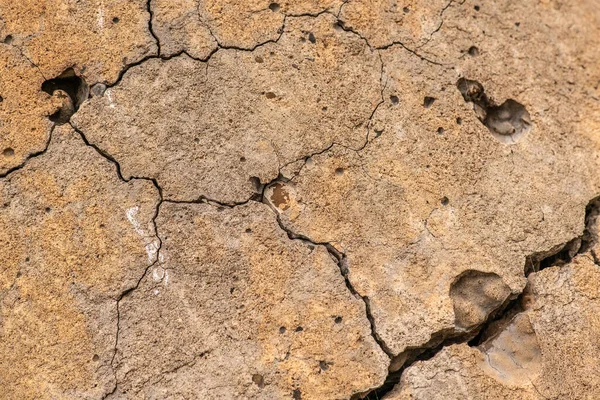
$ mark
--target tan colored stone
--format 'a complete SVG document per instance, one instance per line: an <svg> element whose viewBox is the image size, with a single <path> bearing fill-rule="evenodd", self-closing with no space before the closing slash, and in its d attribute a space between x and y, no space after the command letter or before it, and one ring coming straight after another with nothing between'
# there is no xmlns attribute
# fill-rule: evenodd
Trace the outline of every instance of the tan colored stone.
<svg viewBox="0 0 600 400"><path fill-rule="evenodd" d="M597 75L589 55L563 54L559 61L568 68L557 69L542 59L512 57L511 46L501 46L495 54L481 54L477 60L455 58L453 68L434 64L395 46L381 52L384 65L384 102L373 115L370 144L358 152L335 146L331 151L312 157L288 183L279 183L290 199L277 209L285 226L295 233L320 243L330 243L347 256L350 282L361 295L369 298L378 334L394 354L404 356L407 350L434 345L445 337L465 333L456 323L454 304L449 293L455 280L467 270L498 275L511 294L494 298L496 307L520 293L524 285L524 269L526 256L552 249L583 234L585 205L598 193L597 162L600 106L587 94ZM487 94L499 104L511 98L526 108L532 120L531 129L514 144L501 143L478 118L472 104L466 102L456 85L462 76L481 81ZM529 4L529 13L561 30L561 35L547 34L556 39L547 51L552 52L579 42L577 33L565 34L570 16L564 20L545 19ZM555 99L556 82L567 82L572 76L576 85L561 86L561 101ZM511 40L510 33L499 29L492 40L502 43ZM519 44L531 53L538 51L540 41L525 41ZM445 55L456 51L461 42L444 42ZM483 322L491 309L485 306L474 321ZM491 24L496 16L491 15L477 24ZM494 73L486 73L488 63Z"/></svg>
<svg viewBox="0 0 600 400"><path fill-rule="evenodd" d="M527 295L526 310L509 319L506 327L498 332L479 347L473 348L463 344L447 347L429 361L418 362L406 370L398 387L384 399L390 400L411 399L443 400L464 399L546 399L550 398L593 399L600 395L600 385L597 380L597 361L600 356L598 342L600 335L600 322L598 315L600 311L599 290L597 283L600 279L600 271L589 255L578 256L570 265L545 269L529 276Z"/></svg>
<svg viewBox="0 0 600 400"><path fill-rule="evenodd" d="M380 57L354 35L335 28L333 16L325 14L316 18L292 18L286 26L286 31L278 42L265 45L252 52L225 50L216 52L207 64L195 61L184 55L167 61L154 59L130 70L118 86L84 104L72 121L89 139L116 158L126 176L142 176L156 178L165 191L165 199L194 200L201 196L229 203L246 201L256 190L256 177L264 184L277 177L280 167L337 143L356 148L364 146L368 121L381 98L380 76L381 68ZM307 32L313 32L317 42L308 41Z"/></svg>
<svg viewBox="0 0 600 400"><path fill-rule="evenodd" d="M16 48L0 43L0 62L4 67L0 77L0 176L5 174L10 170L22 164L31 154L42 151L47 143L52 124L47 117L56 111L58 105L51 100L50 96L40 90L45 78L40 73Z"/></svg>
<svg viewBox="0 0 600 400"><path fill-rule="evenodd" d="M216 49L218 45L208 26L201 21L198 11L198 0L150 0L151 9L153 14L153 27L161 45L161 54L164 56L170 56L184 51L192 57L200 59L205 59Z"/></svg>
<svg viewBox="0 0 600 400"><path fill-rule="evenodd" d="M100 398L112 390L115 383L111 363L114 352L117 318L115 302L122 292L135 286L146 268L155 261L159 241L154 235L153 219L158 201L158 192L149 181L122 182L117 176L115 167L82 141L70 128L62 127L54 129L52 140L46 153L29 161L25 167L0 180L0 385L4 399Z"/></svg>
<svg viewBox="0 0 600 400"><path fill-rule="evenodd" d="M366 39L373 46L380 48L389 46L393 44L401 44L410 48L415 49L427 43L435 32L443 25L443 13L455 1L451 0L409 0L405 2L400 2L396 0L348 0L342 7L340 19L344 27L356 32Z"/></svg>
<svg viewBox="0 0 600 400"><path fill-rule="evenodd" d="M162 54L168 56L184 51L194 58L205 59L219 47L251 50L268 42L277 41L283 32L285 19L289 16L315 16L324 12L338 14L342 0L288 0L278 1L254 0L250 1L230 0L151 0L151 7L154 17L153 25L160 41Z"/></svg>
<svg viewBox="0 0 600 400"><path fill-rule="evenodd" d="M278 399L289 398L316 399L345 398L381 385L386 375L389 360L372 338L365 312L365 304L347 289L335 261L324 247L289 239L284 231L280 229L267 206L252 202L230 209L204 204L163 204L156 224L164 244L160 252L161 262L151 269L138 288L122 300L119 345L116 361L119 384L116 398L201 398Z"/></svg>
<svg viewBox="0 0 600 400"><path fill-rule="evenodd" d="M77 73L85 77L88 83L103 82L113 83L127 64L134 63L146 56L156 53L156 44L149 30L148 22L149 18L145 0L94 0L85 2L56 0L0 0L0 35L4 42L16 47L39 68L42 74L48 79L56 77L69 68L74 68Z"/></svg>

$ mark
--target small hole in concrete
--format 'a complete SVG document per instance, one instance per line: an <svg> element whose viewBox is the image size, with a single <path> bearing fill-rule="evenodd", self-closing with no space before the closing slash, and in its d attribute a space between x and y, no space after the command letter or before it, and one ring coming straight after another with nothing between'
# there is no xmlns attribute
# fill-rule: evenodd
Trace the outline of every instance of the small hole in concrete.
<svg viewBox="0 0 600 400"><path fill-rule="evenodd" d="M252 233L252 229L251 228L247 228L245 231L245 233Z"/></svg>
<svg viewBox="0 0 600 400"><path fill-rule="evenodd" d="M335 173L338 176L342 176L344 173L344 169L342 168L336 168Z"/></svg>
<svg viewBox="0 0 600 400"><path fill-rule="evenodd" d="M403 10L404 13L409 13L410 10L409 7L404 7Z"/></svg>
<svg viewBox="0 0 600 400"><path fill-rule="evenodd" d="M449 204L449 200L448 198L444 196L440 201L441 204L445 206Z"/></svg>
<svg viewBox="0 0 600 400"><path fill-rule="evenodd" d="M423 106L426 108L430 108L434 103L436 99L433 97L425 96L424 99Z"/></svg>
<svg viewBox="0 0 600 400"><path fill-rule="evenodd" d="M313 33L311 33L313 32L309 33L308 38L309 41L314 44L316 43L316 39Z"/></svg>
<svg viewBox="0 0 600 400"><path fill-rule="evenodd" d="M259 63L263 63L264 61L264 59L262 57L258 56L255 57L255 62Z"/></svg>
<svg viewBox="0 0 600 400"><path fill-rule="evenodd" d="M329 369L329 365L324 361L320 361L319 364L320 369L323 371L327 371Z"/></svg>
<svg viewBox="0 0 600 400"><path fill-rule="evenodd" d="M63 106L54 114L49 117L52 121L60 124L68 122L71 116L76 112L79 107L89 96L89 87L81 77L77 76L71 67L57 77L43 82L41 89L45 92L62 100Z"/></svg>
<svg viewBox="0 0 600 400"><path fill-rule="evenodd" d="M302 398L301 392L300 389L295 389L293 392L293 399L296 400L301 400Z"/></svg>
<svg viewBox="0 0 600 400"><path fill-rule="evenodd" d="M336 324L340 324L343 320L344 319L340 316L337 316L334 320L334 321Z"/></svg>
<svg viewBox="0 0 600 400"><path fill-rule="evenodd" d="M46 213L50 213L51 212L51 208L50 207L46 207L45 210Z"/></svg>
<svg viewBox="0 0 600 400"><path fill-rule="evenodd" d="M460 78L457 83L457 87L461 93L465 101L473 104L473 108L478 118L488 129L495 138L502 143L509 144L515 143L525 134L529 131L532 123L528 112L524 106L516 101L511 99L507 100L499 106L485 94L483 86L477 81L464 78Z"/></svg>
<svg viewBox="0 0 600 400"><path fill-rule="evenodd" d="M480 10L480 6L479 5L475 5L474 7L475 11L479 11Z"/></svg>
<svg viewBox="0 0 600 400"><path fill-rule="evenodd" d="M241 158L240 156L240 162L246 162L246 158L242 156Z"/></svg>
<svg viewBox="0 0 600 400"><path fill-rule="evenodd" d="M479 49L475 46L471 46L468 51L468 53L469 55L474 57L479 55Z"/></svg>
<svg viewBox="0 0 600 400"><path fill-rule="evenodd" d="M11 35L7 35L4 39L4 43L8 45L12 44L13 40L13 36Z"/></svg>
<svg viewBox="0 0 600 400"><path fill-rule="evenodd" d="M276 94L272 92L266 92L265 95L267 98L268 99L272 99L276 98Z"/></svg>
<svg viewBox="0 0 600 400"><path fill-rule="evenodd" d="M437 133L440 135L443 135L444 133L444 128L440 127L437 129Z"/></svg>
<svg viewBox="0 0 600 400"><path fill-rule="evenodd" d="M390 100L393 105L395 105L399 104L399 100L398 96L392 95L391 97L390 95Z"/></svg>
<svg viewBox="0 0 600 400"><path fill-rule="evenodd" d="M0 102L2 102L4 100L2 96L0 96Z"/></svg>
<svg viewBox="0 0 600 400"><path fill-rule="evenodd" d="M295 332L301 332L303 331L303 327L299 326L295 329Z"/></svg>
<svg viewBox="0 0 600 400"><path fill-rule="evenodd" d="M515 22L515 26L518 27L520 26L520 22Z"/></svg>
<svg viewBox="0 0 600 400"><path fill-rule="evenodd" d="M99 361L100 357L96 354L92 357L92 361L96 362Z"/></svg>
<svg viewBox="0 0 600 400"><path fill-rule="evenodd" d="M120 19L118 17L114 17L112 20L112 22L116 24L120 22Z"/></svg>
<svg viewBox="0 0 600 400"><path fill-rule="evenodd" d="M456 118L456 122L458 125L462 125L462 118L458 117Z"/></svg>
<svg viewBox="0 0 600 400"><path fill-rule="evenodd" d="M258 374L253 374L252 376L252 380L259 388L263 388L264 386L264 379L262 375Z"/></svg>
<svg viewBox="0 0 600 400"><path fill-rule="evenodd" d="M280 5L277 3L272 3L269 5L269 9L274 12L276 12L280 10Z"/></svg>
<svg viewBox="0 0 600 400"><path fill-rule="evenodd" d="M9 147L3 150L3 156L6 157L13 157L15 153L14 154L14 149L13 149Z"/></svg>

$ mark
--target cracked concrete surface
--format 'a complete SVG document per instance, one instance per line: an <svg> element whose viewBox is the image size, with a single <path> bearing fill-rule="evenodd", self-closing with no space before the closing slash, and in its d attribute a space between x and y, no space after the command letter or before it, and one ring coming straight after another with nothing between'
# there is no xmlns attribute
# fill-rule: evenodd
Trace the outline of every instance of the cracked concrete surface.
<svg viewBox="0 0 600 400"><path fill-rule="evenodd" d="M600 134L600 12L594 0L569 3L558 0L516 2L351 0L253 1L176 0L0 1L0 185L0 398L13 399L504 399L589 399L598 397L597 361L598 217Z"/></svg>

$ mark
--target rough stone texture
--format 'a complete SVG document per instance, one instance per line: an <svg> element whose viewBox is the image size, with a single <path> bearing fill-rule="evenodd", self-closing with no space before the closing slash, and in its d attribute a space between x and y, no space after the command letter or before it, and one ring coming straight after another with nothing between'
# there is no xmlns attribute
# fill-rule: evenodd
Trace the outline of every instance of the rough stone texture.
<svg viewBox="0 0 600 400"><path fill-rule="evenodd" d="M0 61L4 67L0 76L0 176L5 174L10 170L22 164L29 155L44 150L47 143L52 124L47 117L56 111L57 105L52 102L49 95L40 91L44 78L34 65L15 48L5 44L0 44Z"/></svg>
<svg viewBox="0 0 600 400"><path fill-rule="evenodd" d="M595 291L598 286L600 190L600 10L595 0L494 1L235 0L89 0L0 1L0 226L0 398L80 398L118 400L144 398L277 399L486 398L598 398Z"/></svg>
<svg viewBox="0 0 600 400"><path fill-rule="evenodd" d="M155 17L155 31L161 43L161 53L168 56L184 51L194 58L205 59L218 47L251 50L268 42L277 41L284 29L284 23L287 16L314 16L326 12L337 14L342 4L342 0L286 0L277 2L261 0L179 0L175 1L165 0L151 0L151 9Z"/></svg>
<svg viewBox="0 0 600 400"><path fill-rule="evenodd" d="M203 196L223 202L233 203L246 201L256 190L255 177L265 184L277 177L280 167L337 143L356 148L364 146L370 116L381 99L381 59L359 37L334 27L335 20L329 13L316 18L297 18L290 20L280 40L260 47L252 52L227 50L216 52L206 64L183 55L167 61L154 59L130 70L118 86L84 104L72 121L86 136L118 160L126 176L142 176L156 178L165 192L165 198L190 201ZM312 32L316 42L308 40L308 32Z"/></svg>
<svg viewBox="0 0 600 400"><path fill-rule="evenodd" d="M343 6L339 18L345 28L353 31L365 38L373 47L384 48L397 43L412 49L417 49L428 43L443 24L443 16L448 7L452 6L455 0L411 0L404 2L399 2L395 0L348 0Z"/></svg>
<svg viewBox="0 0 600 400"><path fill-rule="evenodd" d="M151 182L138 180L127 183L119 180L113 165L84 143L77 133L66 127L54 129L52 140L46 152L0 181L0 384L3 399L71 398L98 399L110 391L115 384L111 363L114 352L117 316L116 301L122 292L135 286L147 267L155 261L159 244L152 221L159 198L158 193Z"/></svg>
<svg viewBox="0 0 600 400"><path fill-rule="evenodd" d="M296 234L333 245L347 256L350 282L361 295L369 298L378 334L394 355L404 355L406 350L439 341L439 337L456 333L454 312L449 290L454 280L468 269L499 275L515 297L523 288L525 258L534 253L549 250L582 234L585 206L598 193L598 179L592 172L597 164L597 135L598 101L590 98L589 85L596 85L598 74L590 64L584 69L579 64L588 57L585 53L561 54L561 61L573 68L555 69L543 59L512 57L513 48L501 44L493 53L481 53L476 58L459 52L461 42L452 37L438 51L446 57L454 51L453 67L438 65L396 47L383 51L385 100L373 116L371 141L360 153L337 147L326 153L314 156L284 187L290 199L277 209L285 225ZM471 104L466 103L456 85L461 75L479 80L498 103L511 98L524 105L533 120L532 129L515 144L507 145L496 140L477 117ZM540 29L554 39L555 52L576 42L577 34L564 35L567 18L555 19L554 10L543 16L531 10L518 12L546 19L527 29ZM478 12L466 4L459 10L470 18L457 18L457 23L485 26L493 25L493 16L473 18L469 15ZM563 89L562 104L554 100L557 82L573 81ZM538 41L524 40L518 46L527 46L524 52L535 54ZM590 117L580 122L573 114L573 108ZM499 29L493 43L504 43Z"/></svg>
<svg viewBox="0 0 600 400"><path fill-rule="evenodd" d="M597 362L599 354L600 321L598 317L600 309L598 282L600 278L600 270L589 255L582 255L566 266L549 268L530 275L524 301L525 310L505 321L505 325L481 346L475 348L462 344L447 347L431 360L417 363L406 370L399 387L384 399L389 400L412 399L511 399L539 399L558 398L591 399L600 397L600 384L597 379Z"/></svg>
<svg viewBox="0 0 600 400"><path fill-rule="evenodd" d="M353 296L347 288L334 260L324 247L289 239L277 224L267 206L255 203L228 209L206 204L183 205L164 203L156 225L164 243L160 252L161 262L152 268L135 292L123 299L120 307L121 319L117 364L118 396L129 398L246 398L250 399L303 398L313 399L344 398L379 386L386 376L388 359L372 337L363 302Z"/></svg>
<svg viewBox="0 0 600 400"><path fill-rule="evenodd" d="M0 0L0 35L4 43L18 48L40 71L48 79L59 75L66 69L73 68L91 83L116 81L120 72L126 65L141 60L144 56L156 53L156 44L149 30L149 15L146 10L146 0L92 0L84 2L72 0L24 0L16 2L12 0Z"/></svg>

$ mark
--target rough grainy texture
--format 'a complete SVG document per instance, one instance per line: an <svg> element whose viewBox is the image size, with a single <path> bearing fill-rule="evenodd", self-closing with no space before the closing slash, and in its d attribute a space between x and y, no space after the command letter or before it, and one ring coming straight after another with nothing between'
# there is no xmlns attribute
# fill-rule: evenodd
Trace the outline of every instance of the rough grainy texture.
<svg viewBox="0 0 600 400"><path fill-rule="evenodd" d="M52 124L47 117L56 111L57 107L48 94L40 91L44 78L34 65L15 48L5 44L0 44L0 56L3 69L0 75L0 170L0 175L4 175L10 170L22 164L29 155L43 150L48 140Z"/></svg>
<svg viewBox="0 0 600 400"><path fill-rule="evenodd" d="M79 135L67 127L54 128L52 141L44 154L32 160L23 168L0 180L0 388L4 399L75 398L96 399L109 392L115 383L111 363L114 352L117 316L116 301L122 292L135 286L147 267L155 262L159 241L154 232L153 218L159 198L156 188L148 181L122 182L117 176L114 166L85 144Z"/></svg>
<svg viewBox="0 0 600 400"><path fill-rule="evenodd" d="M524 310L502 322L496 332L480 346L474 348L463 344L447 347L431 360L417 363L405 371L399 388L387 396L386 400L417 399L439 399L450 400L487 398L492 399L538 399L559 398L594 399L600 397L600 383L597 379L597 361L600 356L598 342L600 335L600 309L599 294L600 269L589 255L580 255L571 264L561 267L553 267L530 275L524 298Z"/></svg>
<svg viewBox="0 0 600 400"><path fill-rule="evenodd" d="M364 145L370 116L381 99L381 59L360 38L333 26L335 19L329 14L314 18L296 18L288 23L282 37L278 42L262 46L253 52L226 50L215 53L207 63L196 61L185 55L166 61L154 59L130 69L118 86L84 104L72 121L89 139L114 156L120 163L126 176L142 176L156 178L169 199L193 200L203 196L223 202L232 203L246 201L256 190L256 179L265 183L277 178L279 167L338 143L358 149ZM315 36L315 44L308 40L308 31Z"/></svg>
<svg viewBox="0 0 600 400"><path fill-rule="evenodd" d="M334 260L324 247L289 239L276 222L267 206L257 203L226 209L207 204L182 205L166 203L162 207L156 226L163 240L160 263L151 269L136 291L121 302L120 344L116 360L119 383L118 395L133 398L256 398L264 399L289 398L296 392L309 399L344 398L380 385L386 377L388 359L371 336L369 323L365 316L365 304L349 292Z"/></svg>
<svg viewBox="0 0 600 400"><path fill-rule="evenodd" d="M100 82L114 82L123 68L127 65L141 60L144 56L156 53L156 43L150 32L148 23L149 17L145 0L90 0L85 2L73 0L0 0L0 36L5 43L18 49L34 64L47 79L53 78L69 68L73 68L91 83Z"/></svg>
<svg viewBox="0 0 600 400"><path fill-rule="evenodd" d="M12 399L348 399L593 399L599 397L596 293L598 289L600 188L600 11L596 0L455 1L331 0L66 0L0 1L0 353L0 398Z"/></svg>

